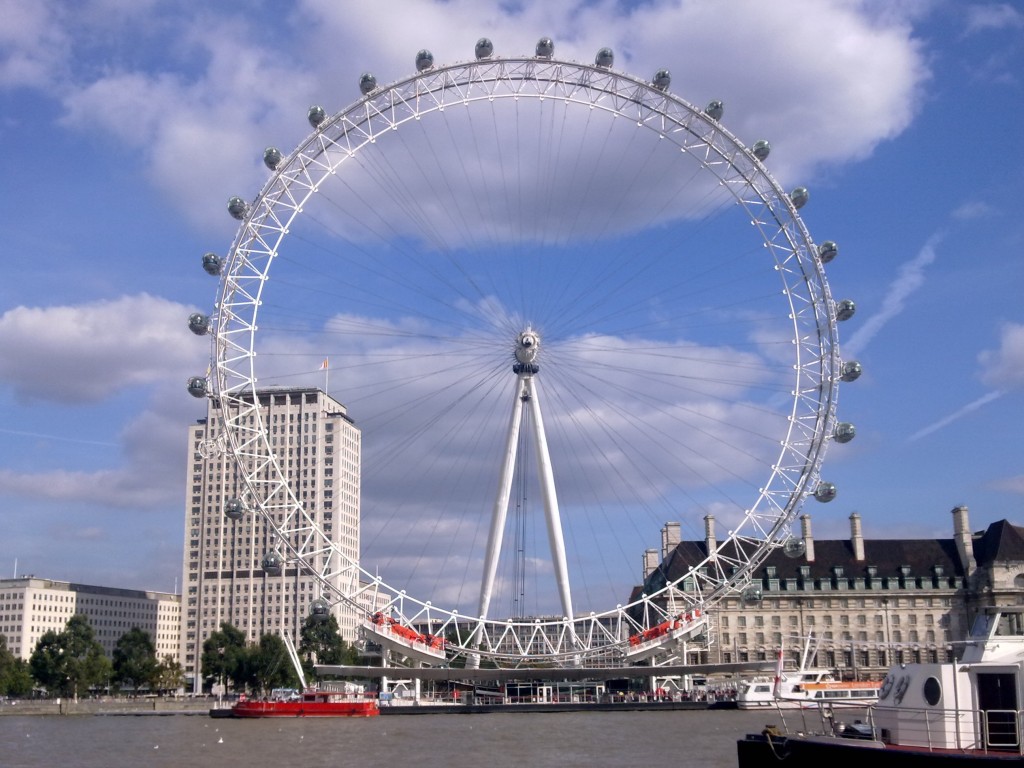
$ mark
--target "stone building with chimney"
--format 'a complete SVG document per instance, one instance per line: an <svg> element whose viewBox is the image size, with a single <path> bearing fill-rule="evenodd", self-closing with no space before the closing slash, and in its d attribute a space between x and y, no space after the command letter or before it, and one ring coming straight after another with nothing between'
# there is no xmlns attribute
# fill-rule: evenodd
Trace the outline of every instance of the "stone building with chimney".
<svg viewBox="0 0 1024 768"><path fill-rule="evenodd" d="M894 662L943 661L954 658L974 619L986 606L1024 604L1024 529L1002 520L979 532L971 532L966 506L953 509L953 536L948 539L864 539L860 514L850 514L850 538L843 540L815 540L809 514L801 517L802 554L792 558L780 547L772 553L753 575L753 584L760 587L761 602L744 601L741 593L725 599L710 610L707 647L686 651L686 662L698 663L748 662L774 659L782 648L788 669L798 667L805 648L811 649L807 665L835 668L844 676L881 676ZM644 582L634 592L650 592L680 577L718 548L713 517L705 518L705 538L701 541L680 541L678 523L669 523L662 530L662 548L644 553ZM679 587L683 593L689 588L685 581Z"/></svg>

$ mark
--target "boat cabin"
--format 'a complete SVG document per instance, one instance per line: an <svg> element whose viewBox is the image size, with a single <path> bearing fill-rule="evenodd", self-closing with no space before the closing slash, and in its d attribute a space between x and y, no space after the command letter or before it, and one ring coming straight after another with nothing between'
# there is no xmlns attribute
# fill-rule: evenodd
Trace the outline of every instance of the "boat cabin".
<svg viewBox="0 0 1024 768"><path fill-rule="evenodd" d="M945 664L931 663L910 664L893 667L883 682L873 720L882 742L904 746L957 749L1021 749L1022 670L1024 666L1024 606L987 608L976 620L959 661Z"/></svg>

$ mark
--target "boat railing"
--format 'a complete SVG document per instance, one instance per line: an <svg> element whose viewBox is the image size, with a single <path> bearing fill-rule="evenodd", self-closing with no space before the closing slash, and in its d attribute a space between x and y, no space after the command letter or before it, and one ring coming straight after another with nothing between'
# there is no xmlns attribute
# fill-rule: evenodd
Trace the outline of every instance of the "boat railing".
<svg viewBox="0 0 1024 768"><path fill-rule="evenodd" d="M900 707L896 718L892 709L830 700L802 710L777 710L786 732L816 733L851 738L875 739L882 742L917 747L928 750L961 750L1024 755L1024 711L992 709L984 710L958 710ZM786 719L800 719L799 727Z"/></svg>

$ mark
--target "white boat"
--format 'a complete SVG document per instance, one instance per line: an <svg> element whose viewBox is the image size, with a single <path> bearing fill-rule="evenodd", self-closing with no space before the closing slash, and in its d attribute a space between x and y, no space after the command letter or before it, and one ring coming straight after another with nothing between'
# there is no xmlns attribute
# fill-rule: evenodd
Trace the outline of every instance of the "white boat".
<svg viewBox="0 0 1024 768"><path fill-rule="evenodd" d="M819 768L824 764L855 764L868 759L874 768L942 768L946 766L973 766L1010 763L1024 767L1024 606L986 608L978 616L962 654L956 662L900 664L891 669L881 687L877 704L868 708L862 721L852 725L840 722L838 713L827 707L817 724L808 724L807 713L791 716L801 722L786 723L746 737L738 742L739 768L761 768L776 761L785 761L788 768Z"/></svg>
<svg viewBox="0 0 1024 768"><path fill-rule="evenodd" d="M811 656L812 637L808 639L802 655L800 668L794 671L787 672L782 669L782 651L779 652L779 668L773 677L760 677L741 682L737 692L736 707L743 710L776 708L791 709L816 706L822 703L870 704L877 701L882 683L878 681L848 681L837 679L831 669L806 667L807 662Z"/></svg>
<svg viewBox="0 0 1024 768"><path fill-rule="evenodd" d="M791 709L816 706L822 703L868 705L878 701L881 681L849 681L837 680L829 669L806 669L785 673L778 687L774 679L762 678L742 682L737 694L737 708L745 710L775 708Z"/></svg>

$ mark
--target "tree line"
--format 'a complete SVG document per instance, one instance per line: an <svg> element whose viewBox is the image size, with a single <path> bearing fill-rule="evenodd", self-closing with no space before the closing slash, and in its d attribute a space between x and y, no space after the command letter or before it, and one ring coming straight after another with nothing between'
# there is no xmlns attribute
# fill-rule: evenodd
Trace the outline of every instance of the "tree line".
<svg viewBox="0 0 1024 768"><path fill-rule="evenodd" d="M8 647L6 637L0 634L0 696L23 697L43 689L49 696L80 697L98 690L127 693L176 691L185 684L184 672L178 660L170 654L159 660L150 634L136 626L119 638L111 656L106 655L88 619L80 614L70 618L62 631L50 630L41 637L27 662L15 656ZM283 641L279 635L266 634L255 643L248 643L244 632L225 622L203 644L201 663L206 690L215 682L237 691L265 692L277 687L297 687L298 679ZM359 658L356 649L341 638L336 619L332 616L326 621L308 619L302 628L299 654L308 679L312 677L314 663L335 664L352 664Z"/></svg>
<svg viewBox="0 0 1024 768"><path fill-rule="evenodd" d="M297 688L300 683L282 638L275 634L264 634L257 643L248 644L244 632L226 622L203 643L201 665L205 687L209 689L214 684L220 684L227 690L265 694L276 688ZM301 629L299 646L297 650L307 681L314 677L314 664L348 665L355 664L359 658L359 650L342 639L336 618L331 615L325 618L311 616L306 619Z"/></svg>
<svg viewBox="0 0 1024 768"><path fill-rule="evenodd" d="M184 675L180 663L170 654L158 660L154 642L148 633L136 626L120 637L110 658L106 655L88 619L82 615L75 615L69 619L62 631L50 630L41 636L27 662L17 657L8 649L6 636L0 635L0 695L16 697L27 696L41 690L52 696L76 698L97 690L134 692L145 690L152 692L175 690L183 685Z"/></svg>

